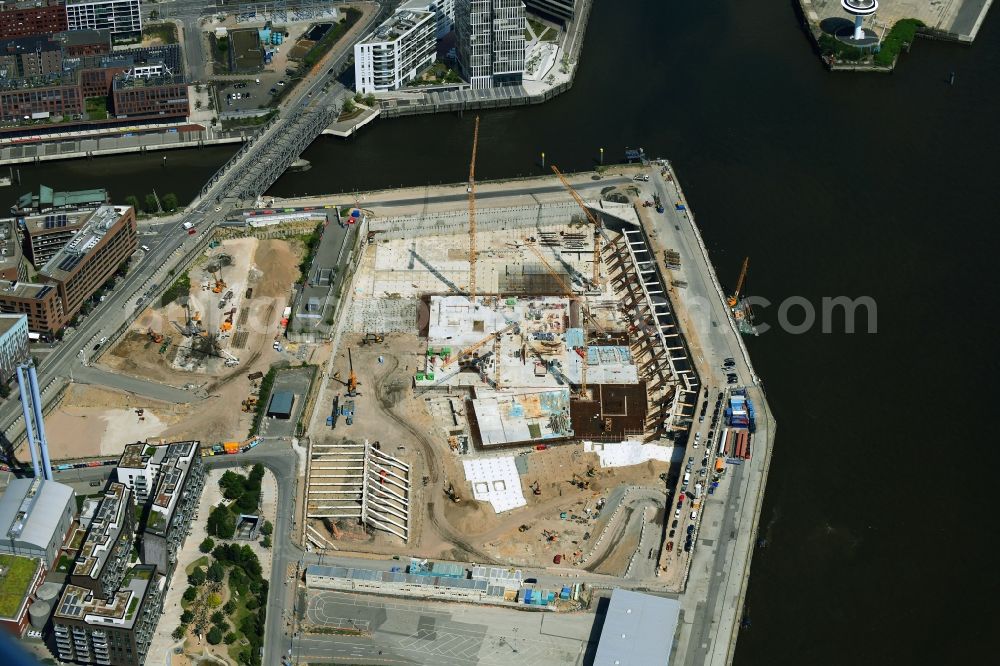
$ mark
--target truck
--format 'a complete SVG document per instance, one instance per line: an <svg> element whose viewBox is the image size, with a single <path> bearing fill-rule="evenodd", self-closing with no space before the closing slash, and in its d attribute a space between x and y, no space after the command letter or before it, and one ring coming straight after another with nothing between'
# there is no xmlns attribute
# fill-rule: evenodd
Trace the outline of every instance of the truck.
<svg viewBox="0 0 1000 666"><path fill-rule="evenodd" d="M190 222L186 222L182 223L182 228L185 230L190 230L194 228L194 225Z"/></svg>

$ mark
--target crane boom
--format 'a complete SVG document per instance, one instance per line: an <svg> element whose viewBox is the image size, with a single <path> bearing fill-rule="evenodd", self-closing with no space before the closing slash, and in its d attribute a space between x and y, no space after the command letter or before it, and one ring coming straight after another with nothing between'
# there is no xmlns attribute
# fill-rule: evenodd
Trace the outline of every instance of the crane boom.
<svg viewBox="0 0 1000 666"><path fill-rule="evenodd" d="M539 249L534 245L526 245L539 259L543 264L547 271L555 278L562 287L566 295L571 298L577 296L565 281L552 267L544 257ZM579 398L585 400L589 399L589 394L587 390L587 366L588 346L586 332L584 328L583 335L583 361L581 365L581 376ZM603 330L590 313L585 294L581 300L581 307L585 319L591 321L599 331L603 332Z"/></svg>
<svg viewBox="0 0 1000 666"><path fill-rule="evenodd" d="M488 343L494 340L494 338L498 339L507 332L515 328L518 324L514 322L482 339L478 342L470 346L463 349L453 356L447 361L442 364L441 369L446 368L457 361L470 355Z"/></svg>
<svg viewBox="0 0 1000 666"><path fill-rule="evenodd" d="M728 300L729 307L735 307L738 303L740 294L744 285L746 276L748 269L748 263L749 259L747 256L743 262L735 290Z"/></svg>
<svg viewBox="0 0 1000 666"><path fill-rule="evenodd" d="M593 283L598 287L601 285L600 266L602 258L600 240L603 229L601 222L590 210L586 205L584 201L571 185L556 165L552 165L551 169L558 177L564 186L578 204L594 227Z"/></svg>
<svg viewBox="0 0 1000 666"><path fill-rule="evenodd" d="M478 114L475 119L472 149L469 169L468 188L469 234L470 243L469 252L469 263L470 267L468 287L469 298L470 302L475 300L477 288L476 279L477 247L477 238L475 192L475 167L477 155L479 124L480 120Z"/></svg>

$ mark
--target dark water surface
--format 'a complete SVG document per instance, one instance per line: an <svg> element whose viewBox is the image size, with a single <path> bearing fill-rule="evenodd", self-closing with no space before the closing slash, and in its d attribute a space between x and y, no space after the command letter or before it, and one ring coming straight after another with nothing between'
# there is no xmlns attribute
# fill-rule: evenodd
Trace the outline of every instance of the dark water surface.
<svg viewBox="0 0 1000 666"><path fill-rule="evenodd" d="M920 40L893 76L826 73L813 53L790 2L597 0L575 88L544 106L483 114L477 175L481 179L540 173L539 152L565 170L589 169L603 145L609 160L631 144L673 160L724 283L733 283L744 255L751 256L750 290L775 302L798 295L817 305L825 296L871 296L877 303L877 334L766 333L749 344L780 426L761 522L767 545L754 556L747 613L752 625L739 636L737 664L961 664L985 653L1000 622L996 565L997 530L991 448L998 441L987 419L998 411L987 380L997 378L998 301L994 258L998 239L997 153L1000 148L1000 26L994 9L972 48ZM282 178L272 190L282 196L464 180L473 118L446 115L377 122L349 142L321 137L305 155L314 169ZM218 163L205 151L168 154L184 168L141 169L130 158L59 164L41 168L49 185L107 185L114 194L136 192L144 182L165 181L156 190L192 194ZM762 312L774 324L777 306Z"/></svg>

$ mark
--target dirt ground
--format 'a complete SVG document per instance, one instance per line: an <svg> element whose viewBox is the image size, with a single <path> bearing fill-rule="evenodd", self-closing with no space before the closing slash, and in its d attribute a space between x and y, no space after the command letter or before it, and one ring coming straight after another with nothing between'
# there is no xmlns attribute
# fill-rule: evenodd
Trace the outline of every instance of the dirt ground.
<svg viewBox="0 0 1000 666"><path fill-rule="evenodd" d="M206 393L207 399L189 404L163 403L118 391L93 387L72 386L60 405L46 421L54 458L71 458L119 454L125 444L146 438L193 439L210 442L244 439L252 422L252 414L241 411L240 404L251 392L250 372L265 372L277 361L294 359L287 351L279 353L272 348L272 341L279 332L281 313L288 301L291 286L296 279L303 249L298 242L246 238L225 241L191 268L191 313L200 313L203 327L219 336L221 346L241 360L237 367L226 367L223 359L203 356L185 367L177 361L191 346L191 339L183 336L177 326L187 321L183 306L175 302L164 308L149 308L134 322L132 330L101 358L99 366L112 371L178 387L194 384ZM221 269L227 288L219 295L204 287L215 283L203 268L222 252L232 257L232 264ZM233 310L234 331L220 332L225 312ZM221 296L231 290L233 304L222 310L217 306ZM146 332L150 329L166 336L163 343L155 343ZM233 348L236 334L245 332L242 348ZM136 407L144 408L143 421L133 412ZM245 299L247 287L253 287L252 299Z"/></svg>
<svg viewBox="0 0 1000 666"><path fill-rule="evenodd" d="M354 425L347 426L341 418L335 430L314 434L315 441L328 444L343 439L381 441L382 450L411 465L411 538L408 544L383 533L342 535L338 548L370 552L452 558L537 566L551 563L555 553L570 559L574 552L588 553L602 526L595 507L619 485L643 485L663 487L658 475L667 471L668 463L652 462L626 468L600 469L597 454L583 452L582 443L557 444L539 452L532 447L505 449L503 454L527 456L527 473L520 478L527 506L498 516L488 503L473 500L471 484L465 480L462 454L449 448L448 435L456 426L433 418L427 408L432 399L440 399L444 391L431 393L413 389L412 376L421 363L424 348L416 334L388 334L382 344L360 345L360 336L346 335L334 369L345 381L349 373L346 347L350 347L359 384ZM632 554L632 548L617 548L605 568L625 568L618 561L617 552ZM457 503L451 502L443 491L450 481L462 499ZM311 523L327 540L335 541L326 526L318 520ZM574 473L591 484L588 489L579 489L572 481ZM558 541L547 541L543 529L558 534ZM537 480L541 494L534 495L530 486ZM594 476L586 476L592 467Z"/></svg>
<svg viewBox="0 0 1000 666"><path fill-rule="evenodd" d="M165 403L99 387L73 384L69 386L60 405L45 418L46 433L50 442L50 453L54 460L119 455L126 443L161 437L175 424L183 419L185 411L182 406ZM143 408L142 418L136 413L135 408Z"/></svg>

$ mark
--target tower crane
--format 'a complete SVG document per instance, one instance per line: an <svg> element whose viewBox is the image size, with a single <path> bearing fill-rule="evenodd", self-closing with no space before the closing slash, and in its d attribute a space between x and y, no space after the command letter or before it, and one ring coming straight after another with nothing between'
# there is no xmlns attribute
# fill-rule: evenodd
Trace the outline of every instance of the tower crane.
<svg viewBox="0 0 1000 666"><path fill-rule="evenodd" d="M468 186L469 234L469 263L470 267L468 287L469 301L474 302L477 290L476 277L477 251L476 207L475 198L475 167L477 154L479 125L480 120L478 114L475 119L473 142L469 170Z"/></svg>
<svg viewBox="0 0 1000 666"><path fill-rule="evenodd" d="M728 306L731 308L735 307L739 301L739 297L744 285L748 267L749 258L747 256L743 262L737 283L734 291L727 301Z"/></svg>
<svg viewBox="0 0 1000 666"><path fill-rule="evenodd" d="M593 274L592 281L597 287L601 287L600 265L602 260L601 245L601 237L603 233L603 226L599 218L594 215L586 205L584 201L571 185L556 165L552 165L551 168L585 214L588 219L594 226L594 241Z"/></svg>
<svg viewBox="0 0 1000 666"><path fill-rule="evenodd" d="M582 400L589 400L591 396L587 390L587 369L588 347L586 330L584 327L583 334L581 377L578 398ZM573 299L576 295L562 277L555 271L536 246L529 243L527 246L538 258L547 270L557 281L561 286L566 296ZM589 320L601 334L605 332L590 312L585 293L581 298L581 309L585 320Z"/></svg>
<svg viewBox="0 0 1000 666"><path fill-rule="evenodd" d="M509 324L505 327L493 333L476 343L463 349L441 365L442 370L453 364L460 359L467 357L487 344L495 339L498 340L504 334L518 326L517 321Z"/></svg>

